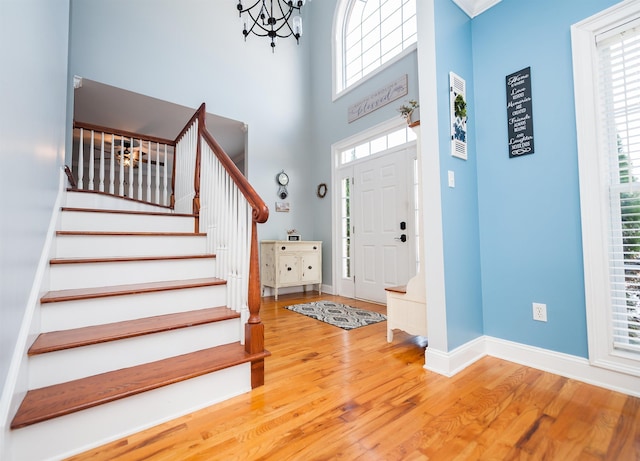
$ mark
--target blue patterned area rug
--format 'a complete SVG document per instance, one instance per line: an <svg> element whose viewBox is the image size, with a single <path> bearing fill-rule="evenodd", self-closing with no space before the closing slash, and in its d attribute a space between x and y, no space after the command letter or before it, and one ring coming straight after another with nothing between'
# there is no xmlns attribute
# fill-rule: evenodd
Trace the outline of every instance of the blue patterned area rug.
<svg viewBox="0 0 640 461"><path fill-rule="evenodd" d="M327 301L318 301L308 303L285 306L285 308L346 330L350 330L364 326L374 324L386 320L386 316L375 312L357 308L354 308L344 304Z"/></svg>

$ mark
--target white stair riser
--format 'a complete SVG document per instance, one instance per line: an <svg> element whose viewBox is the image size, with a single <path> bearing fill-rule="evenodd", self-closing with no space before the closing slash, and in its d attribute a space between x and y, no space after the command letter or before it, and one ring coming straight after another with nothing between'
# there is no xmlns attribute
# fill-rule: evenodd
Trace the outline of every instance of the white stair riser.
<svg viewBox="0 0 640 461"><path fill-rule="evenodd" d="M34 389L111 371L134 366L229 343L240 341L240 319L229 320L124 339L37 355L29 358L29 388Z"/></svg>
<svg viewBox="0 0 640 461"><path fill-rule="evenodd" d="M194 278L203 278L215 276L215 258L200 258L200 259L136 261L95 263L53 264L50 270L50 290L56 290L86 288L152 282L167 280L182 280Z"/></svg>
<svg viewBox="0 0 640 461"><path fill-rule="evenodd" d="M60 225L60 230L83 231L106 231L129 232L195 232L195 221L193 217L178 216L148 215L76 211L67 211L61 212Z"/></svg>
<svg viewBox="0 0 640 461"><path fill-rule="evenodd" d="M78 412L12 431L11 460L30 461L45 461L62 459L129 435L250 391L250 364L243 364L212 373Z"/></svg>
<svg viewBox="0 0 640 461"><path fill-rule="evenodd" d="M43 304L40 309L41 331L47 332L129 320L144 317L189 311L206 308L223 306L227 304L226 294L227 290L226 285L212 286L155 292L70 301Z"/></svg>
<svg viewBox="0 0 640 461"><path fill-rule="evenodd" d="M66 202L66 207L83 208L108 209L115 210L143 211L160 212L165 212L170 211L168 208L129 200L125 200L107 195L79 192L67 191Z"/></svg>
<svg viewBox="0 0 640 461"><path fill-rule="evenodd" d="M134 256L152 256L189 255L206 254L206 236L167 236L163 235L153 236L142 235L138 236L106 236L84 235L62 235L56 237L56 257L61 258L83 257L88 258Z"/></svg>

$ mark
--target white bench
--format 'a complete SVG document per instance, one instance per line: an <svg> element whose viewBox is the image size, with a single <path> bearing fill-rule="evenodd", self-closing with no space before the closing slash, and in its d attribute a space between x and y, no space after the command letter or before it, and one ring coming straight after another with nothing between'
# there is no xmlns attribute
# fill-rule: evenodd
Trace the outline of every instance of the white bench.
<svg viewBox="0 0 640 461"><path fill-rule="evenodd" d="M421 272L408 281L407 286L393 287L386 288L387 306L387 342L393 342L393 329L400 329L412 335L427 336L426 299L425 281Z"/></svg>

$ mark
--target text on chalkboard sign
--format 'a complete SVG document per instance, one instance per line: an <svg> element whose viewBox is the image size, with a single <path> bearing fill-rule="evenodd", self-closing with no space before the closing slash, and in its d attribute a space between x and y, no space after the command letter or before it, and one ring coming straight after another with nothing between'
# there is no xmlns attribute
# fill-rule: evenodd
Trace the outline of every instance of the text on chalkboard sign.
<svg viewBox="0 0 640 461"><path fill-rule="evenodd" d="M509 157L512 158L534 153L534 142L532 108L531 81L531 73L530 66L506 77L507 115L508 125Z"/></svg>

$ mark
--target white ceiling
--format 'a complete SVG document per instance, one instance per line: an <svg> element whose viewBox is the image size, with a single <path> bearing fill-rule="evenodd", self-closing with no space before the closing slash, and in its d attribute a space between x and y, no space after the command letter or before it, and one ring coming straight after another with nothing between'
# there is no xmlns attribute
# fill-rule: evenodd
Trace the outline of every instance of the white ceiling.
<svg viewBox="0 0 640 461"><path fill-rule="evenodd" d="M82 79L81 87L74 90L74 120L104 127L168 139L175 139L198 108L191 108L175 104L86 79ZM244 158L245 146L245 123L207 113L206 122L207 128L229 156L236 162Z"/></svg>

